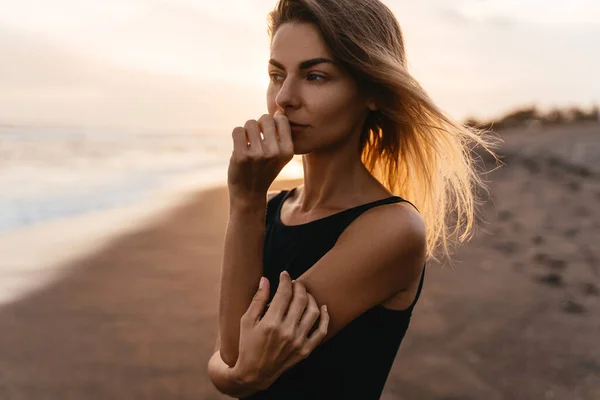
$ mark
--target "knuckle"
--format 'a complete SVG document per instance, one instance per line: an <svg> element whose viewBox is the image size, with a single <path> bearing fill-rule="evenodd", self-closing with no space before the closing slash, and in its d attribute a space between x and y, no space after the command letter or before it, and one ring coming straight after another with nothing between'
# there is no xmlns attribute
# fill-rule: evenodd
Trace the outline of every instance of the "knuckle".
<svg viewBox="0 0 600 400"><path fill-rule="evenodd" d="M244 126L245 129L248 129L250 127L257 127L258 125L258 121L254 119L249 119L251 120L247 120Z"/></svg>
<svg viewBox="0 0 600 400"><path fill-rule="evenodd" d="M302 359L306 359L311 353L311 350L308 348L304 347L299 351L299 355Z"/></svg>
<svg viewBox="0 0 600 400"><path fill-rule="evenodd" d="M305 342L302 337L298 337L292 342L293 346L294 349L298 352L302 351Z"/></svg>
<svg viewBox="0 0 600 400"><path fill-rule="evenodd" d="M309 294L305 291L307 290L302 289L298 294L301 299L307 303L309 302Z"/></svg>
<svg viewBox="0 0 600 400"><path fill-rule="evenodd" d="M249 152L248 155L249 159L253 161L261 161L265 158L263 150L259 149L255 149L255 150Z"/></svg>
<svg viewBox="0 0 600 400"><path fill-rule="evenodd" d="M319 318L320 314L318 308L311 308L311 309L307 311L307 313L310 319L311 320L315 321Z"/></svg>
<svg viewBox="0 0 600 400"><path fill-rule="evenodd" d="M264 149L264 155L265 159L276 159L278 155L278 151L270 147L268 147Z"/></svg>
<svg viewBox="0 0 600 400"><path fill-rule="evenodd" d="M275 121L276 120L283 121L288 121L288 118L283 114L278 114L274 116Z"/></svg>
<svg viewBox="0 0 600 400"><path fill-rule="evenodd" d="M253 384L257 382L261 382L263 378L263 374L257 369L255 368L250 372L249 372L247 377L245 378L244 383L249 384Z"/></svg>
<svg viewBox="0 0 600 400"><path fill-rule="evenodd" d="M270 114L266 113L264 115L263 113L259 119L259 121L264 122L274 121L274 119Z"/></svg>
<svg viewBox="0 0 600 400"><path fill-rule="evenodd" d="M277 290L277 291L283 295L290 295L292 294L292 290L291 285L290 285L283 283L282 284L280 280L280 283Z"/></svg>
<svg viewBox="0 0 600 400"><path fill-rule="evenodd" d="M231 162L238 164L239 164L243 163L247 161L247 157L245 154L235 151L232 154L231 158Z"/></svg>
<svg viewBox="0 0 600 400"><path fill-rule="evenodd" d="M263 324L263 328L266 333L274 333L278 331L278 329L277 325L271 322L266 322L268 323Z"/></svg>
<svg viewBox="0 0 600 400"><path fill-rule="evenodd" d="M284 331L283 330L280 334L280 338L283 342L287 343L292 344L295 342L295 336L293 332L288 330Z"/></svg>
<svg viewBox="0 0 600 400"><path fill-rule="evenodd" d="M282 145L282 147L280 151L282 158L289 159L293 158L294 154L293 146L291 143L288 145Z"/></svg>
<svg viewBox="0 0 600 400"><path fill-rule="evenodd" d="M301 304L306 307L308 303L308 297L303 293L298 293L298 294L294 296L297 296L297 301Z"/></svg>
<svg viewBox="0 0 600 400"><path fill-rule="evenodd" d="M249 153L241 153L241 152L237 154L236 159L238 163L243 164L247 163L252 160Z"/></svg>
<svg viewBox="0 0 600 400"><path fill-rule="evenodd" d="M313 312L318 315L321 316L322 319L324 314L322 307L320 307L315 301L315 304L311 308L311 312Z"/></svg>
<svg viewBox="0 0 600 400"><path fill-rule="evenodd" d="M309 294L306 289L304 285L301 281L296 280L294 283L296 289L303 292L308 295Z"/></svg>

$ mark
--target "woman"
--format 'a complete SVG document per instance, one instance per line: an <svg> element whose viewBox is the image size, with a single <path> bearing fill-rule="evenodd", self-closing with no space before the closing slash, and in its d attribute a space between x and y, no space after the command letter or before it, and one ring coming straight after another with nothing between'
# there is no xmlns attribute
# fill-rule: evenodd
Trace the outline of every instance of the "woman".
<svg viewBox="0 0 600 400"><path fill-rule="evenodd" d="M228 175L230 216L225 239L216 352L209 362L209 374L217 389L234 397L257 399L379 399L422 287L425 265L440 246L447 256L449 240L466 226L460 240L467 238L474 219L475 185L485 187L474 168L468 143L478 144L491 153L492 140L449 119L433 103L407 70L401 30L392 12L377 0L280 0L269 16L270 56L268 69L271 79L267 93L268 113L233 130L234 147ZM303 154L304 184L289 191L267 193L271 183L294 154ZM451 233L445 217L454 211L457 223Z"/></svg>

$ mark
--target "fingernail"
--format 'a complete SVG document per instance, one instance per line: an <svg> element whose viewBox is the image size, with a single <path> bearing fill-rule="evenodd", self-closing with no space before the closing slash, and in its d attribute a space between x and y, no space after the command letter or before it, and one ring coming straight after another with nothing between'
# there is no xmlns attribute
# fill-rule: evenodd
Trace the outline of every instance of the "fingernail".
<svg viewBox="0 0 600 400"><path fill-rule="evenodd" d="M327 306L325 305L324 304L323 308L325 312L329 311L327 310Z"/></svg>
<svg viewBox="0 0 600 400"><path fill-rule="evenodd" d="M266 282L266 278L265 277L261 277L259 284L259 289L262 289L264 286Z"/></svg>
<svg viewBox="0 0 600 400"><path fill-rule="evenodd" d="M289 277L290 277L289 273L288 272L284 270L283 272L282 270L281 276L286 275Z"/></svg>

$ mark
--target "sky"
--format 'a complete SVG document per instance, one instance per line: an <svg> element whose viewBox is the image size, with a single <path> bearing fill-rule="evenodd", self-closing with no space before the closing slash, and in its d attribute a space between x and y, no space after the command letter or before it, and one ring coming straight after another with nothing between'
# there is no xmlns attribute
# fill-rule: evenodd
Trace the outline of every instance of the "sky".
<svg viewBox="0 0 600 400"><path fill-rule="evenodd" d="M269 56L266 15L275 6L276 0L102 0L0 0L0 124L65 125L156 131L224 132L266 112L267 63ZM487 118L499 116L514 107L533 105L544 107L577 105L588 107L600 103L600 51L600 3L596 0L420 0L383 0L399 20L404 33L409 69L437 104L455 119L462 120L468 117Z"/></svg>

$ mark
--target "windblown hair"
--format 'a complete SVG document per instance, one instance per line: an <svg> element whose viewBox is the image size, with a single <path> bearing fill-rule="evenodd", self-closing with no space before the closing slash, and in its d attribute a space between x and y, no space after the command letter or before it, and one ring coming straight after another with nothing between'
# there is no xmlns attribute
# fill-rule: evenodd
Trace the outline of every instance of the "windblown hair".
<svg viewBox="0 0 600 400"><path fill-rule="evenodd" d="M268 33L271 40L280 26L288 22L309 23L316 25L337 62L355 79L361 92L375 97L378 110L370 112L361 132L359 150L363 164L391 192L412 202L419 210L425 222L427 234L427 258L437 259L437 251L440 247L450 262L450 244L471 239L474 222L478 217L476 206L480 204L477 193L478 188L487 189L477 170L471 145L480 146L498 162L498 158L490 148L496 147L499 140L478 129L465 126L454 121L436 106L420 85L408 72L403 37L398 21L390 9L378 0L279 0L274 9L268 16Z"/></svg>

